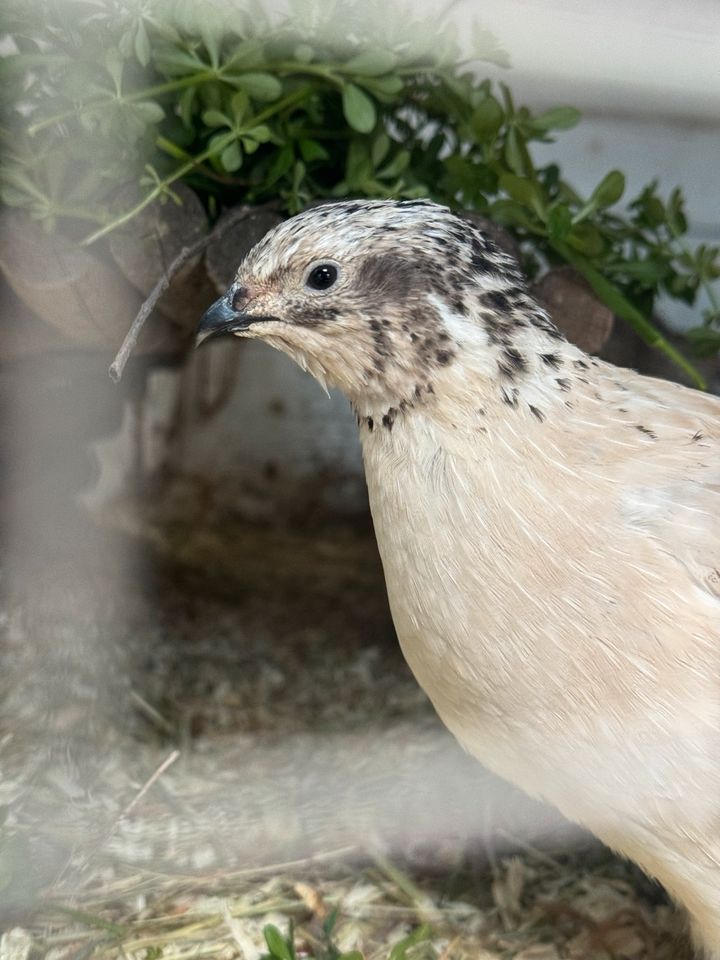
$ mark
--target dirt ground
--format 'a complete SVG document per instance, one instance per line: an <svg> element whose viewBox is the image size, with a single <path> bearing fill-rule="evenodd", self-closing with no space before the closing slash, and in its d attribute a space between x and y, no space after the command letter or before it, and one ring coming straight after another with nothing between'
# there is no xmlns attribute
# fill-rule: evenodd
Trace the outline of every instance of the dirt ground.
<svg viewBox="0 0 720 960"><path fill-rule="evenodd" d="M415 930L417 942L392 958L556 960L680 960L686 953L682 922L658 887L556 815L494 778L461 751L442 727L402 660L393 633L371 529L365 518L283 524L255 523L221 513L193 485L119 507L99 526L78 512L65 545L33 544L7 579L0 635L0 931L0 959L120 957L144 960L206 956L255 960L263 951L262 926L294 922L297 957L334 957L321 924L337 909L330 937L338 949L386 960L393 945Z"/></svg>

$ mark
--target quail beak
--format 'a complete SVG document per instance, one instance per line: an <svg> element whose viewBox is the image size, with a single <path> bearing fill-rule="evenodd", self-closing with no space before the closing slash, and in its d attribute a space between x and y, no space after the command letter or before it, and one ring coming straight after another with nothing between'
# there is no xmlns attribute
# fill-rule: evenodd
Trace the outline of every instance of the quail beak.
<svg viewBox="0 0 720 960"><path fill-rule="evenodd" d="M233 284L227 293L209 307L202 316L195 335L195 346L199 347L202 342L223 333L239 333L247 329L251 324L261 320L273 320L277 318L250 313L247 309L252 300L246 288Z"/></svg>
<svg viewBox="0 0 720 960"><path fill-rule="evenodd" d="M195 345L198 346L203 342L211 337L225 333L236 333L248 328L256 318L233 306L236 291L232 286L226 294L211 305L201 318L196 333Z"/></svg>

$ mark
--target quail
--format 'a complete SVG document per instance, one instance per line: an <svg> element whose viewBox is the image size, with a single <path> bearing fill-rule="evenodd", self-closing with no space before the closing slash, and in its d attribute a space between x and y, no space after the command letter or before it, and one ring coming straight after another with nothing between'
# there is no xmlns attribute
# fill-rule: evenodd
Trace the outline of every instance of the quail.
<svg viewBox="0 0 720 960"><path fill-rule="evenodd" d="M708 960L720 957L720 398L609 365L570 344L530 294L517 264L467 221L431 201L340 201L317 206L274 228L246 256L229 291L201 318L198 340L220 331L263 340L286 353L321 382L344 391L357 415L371 509L395 627L406 659L446 725L466 749L492 770L554 806L656 877L689 913L695 938Z"/></svg>

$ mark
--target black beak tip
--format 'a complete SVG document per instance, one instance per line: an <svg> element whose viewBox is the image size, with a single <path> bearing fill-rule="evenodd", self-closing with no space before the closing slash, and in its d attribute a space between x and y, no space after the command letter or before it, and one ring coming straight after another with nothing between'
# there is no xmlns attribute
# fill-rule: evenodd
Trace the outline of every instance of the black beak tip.
<svg viewBox="0 0 720 960"><path fill-rule="evenodd" d="M196 331L195 343L196 347L211 337L231 331L233 326L237 323L239 314L232 306L226 294L211 305L201 318Z"/></svg>

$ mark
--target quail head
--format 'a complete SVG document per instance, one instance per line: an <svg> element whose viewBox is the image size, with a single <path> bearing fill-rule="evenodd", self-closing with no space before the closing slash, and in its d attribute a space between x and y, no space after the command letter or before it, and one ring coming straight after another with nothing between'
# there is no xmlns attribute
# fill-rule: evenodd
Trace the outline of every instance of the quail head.
<svg viewBox="0 0 720 960"><path fill-rule="evenodd" d="M227 294L208 310L201 323L199 338L221 331L262 339L284 351L321 382L344 390L357 414L373 518L397 634L408 662L443 720L464 747L497 773L554 805L656 877L689 912L698 943L720 959L720 399L595 360L569 343L529 294L517 264L468 222L427 201L347 201L316 207L278 226L250 251Z"/></svg>

